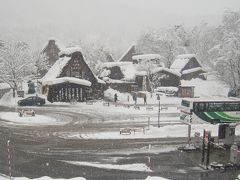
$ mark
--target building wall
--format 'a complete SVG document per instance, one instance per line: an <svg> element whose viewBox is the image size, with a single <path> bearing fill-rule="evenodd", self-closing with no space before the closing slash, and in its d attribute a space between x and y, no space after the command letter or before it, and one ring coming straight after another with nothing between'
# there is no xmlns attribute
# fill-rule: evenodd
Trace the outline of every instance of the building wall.
<svg viewBox="0 0 240 180"><path fill-rule="evenodd" d="M186 74L182 74L181 78L184 80L190 80L195 78L199 78L205 80L206 80L205 76L203 76L203 73L206 73L203 71L197 71L192 73Z"/></svg>
<svg viewBox="0 0 240 180"><path fill-rule="evenodd" d="M91 70L86 63L83 58L82 54L80 52L76 52L72 54L71 58L68 63L63 69L59 77L57 78L64 77L71 77L88 80L92 83L91 87L88 87L81 85L69 83L64 83L56 85L49 86L48 89L48 100L51 102L68 102L72 99L74 99L78 101L78 102L85 101L91 99L98 99L103 98L103 95L104 85L97 82L97 80Z"/></svg>
<svg viewBox="0 0 240 180"><path fill-rule="evenodd" d="M163 86L167 87L170 86L178 87L180 83L180 77L175 75L168 72L162 71L160 71L152 75L152 80L154 84L154 88L160 87Z"/></svg>

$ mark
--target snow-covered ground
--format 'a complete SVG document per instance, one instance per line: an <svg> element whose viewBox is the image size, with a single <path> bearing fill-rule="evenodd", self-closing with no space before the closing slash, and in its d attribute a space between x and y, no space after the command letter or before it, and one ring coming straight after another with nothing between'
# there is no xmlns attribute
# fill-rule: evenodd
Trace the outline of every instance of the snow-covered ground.
<svg viewBox="0 0 240 180"><path fill-rule="evenodd" d="M186 80L181 80L181 85L186 86L195 86L194 91L195 96L198 97L227 97L228 92L229 90L229 86L225 84L225 83L218 80L217 79L213 74L208 74L207 79L208 80L204 80L197 78L198 79Z"/></svg>
<svg viewBox="0 0 240 180"><path fill-rule="evenodd" d="M67 180L65 179L60 178L62 179L56 179L46 176L43 177L32 179L24 177L14 177L11 179L16 180ZM9 180L9 177L5 176L6 175L1 175L0 173L0 179L3 180ZM85 178L81 177L74 177L76 178L67 179L70 180L86 180Z"/></svg>
<svg viewBox="0 0 240 180"><path fill-rule="evenodd" d="M166 125L159 127L161 128L155 127L150 127L149 131L145 126L145 130L138 128L136 132L131 131L133 132L130 134L122 134L121 135L119 131L112 132L108 132L88 133L70 132L66 132L59 134L59 137L66 139L140 139L157 138L184 137L188 137L188 126L184 124L180 125ZM193 124L192 127L191 132L191 136L194 137L195 132L199 132L202 137L203 131L204 129L208 131L211 131L212 136L217 136L218 134L218 125L206 124ZM238 126L237 125L235 134L240 136L240 127Z"/></svg>
<svg viewBox="0 0 240 180"><path fill-rule="evenodd" d="M46 176L42 177L33 179L31 179L24 177L15 177L11 179L18 180L85 180L87 179L82 177L78 177L67 179L56 179ZM168 179L160 177L152 176L154 177L149 176L144 180L168 180ZM9 177L0 174L0 179L3 180L9 180Z"/></svg>
<svg viewBox="0 0 240 180"><path fill-rule="evenodd" d="M121 165L113 164L101 164L97 162L88 162L72 161L63 161L63 162L75 165L82 166L89 166L98 168L107 169L123 170L132 171L140 171L144 172L149 171L149 169L146 165L146 164L141 163L131 164L125 164Z"/></svg>
<svg viewBox="0 0 240 180"><path fill-rule="evenodd" d="M65 121L60 121L54 118L46 116L40 115L30 116L26 116L20 117L18 112L0 112L0 119L4 120L5 122L9 124L22 125L30 126L37 125L62 125L68 123Z"/></svg>

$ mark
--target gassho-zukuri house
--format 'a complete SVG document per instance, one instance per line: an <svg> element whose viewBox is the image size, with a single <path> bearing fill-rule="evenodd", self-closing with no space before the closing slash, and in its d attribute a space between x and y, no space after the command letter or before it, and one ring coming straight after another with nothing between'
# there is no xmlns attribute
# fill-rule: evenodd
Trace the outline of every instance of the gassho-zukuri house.
<svg viewBox="0 0 240 180"><path fill-rule="evenodd" d="M154 90L151 88L156 88L159 86L170 87L168 86L178 87L180 83L181 73L179 73L164 67L164 64L160 60L161 55L155 54L144 54L140 55L136 55L131 58L134 61L124 62L121 61L115 62L102 63L102 72L99 77L106 82L107 86L120 91L121 92L127 92L131 93L133 91L149 91ZM154 86L150 83L154 81ZM150 63L152 66L147 67Z"/></svg>
<svg viewBox="0 0 240 180"><path fill-rule="evenodd" d="M102 64L102 71L99 77L100 78L105 82L106 82L107 86L117 90L121 92L129 92L135 91L144 90L144 86L142 82L143 79L147 77L145 72L138 72L136 69L135 65L131 62L108 62Z"/></svg>
<svg viewBox="0 0 240 180"><path fill-rule="evenodd" d="M207 79L206 74L206 72L202 66L196 58L196 55L194 54L181 54L183 55L178 55L172 64L170 68L171 70L176 72L181 73L181 79L186 80L190 80L194 78L199 78L205 80Z"/></svg>
<svg viewBox="0 0 240 180"><path fill-rule="evenodd" d="M69 102L73 100L80 102L93 99L98 99L103 98L103 94L105 82L99 79L95 76L90 68L84 59L81 48L76 47L72 48L68 48L60 52L59 57L60 57L53 65L46 74L41 80L42 86L42 93L47 95L47 100L51 102Z"/></svg>

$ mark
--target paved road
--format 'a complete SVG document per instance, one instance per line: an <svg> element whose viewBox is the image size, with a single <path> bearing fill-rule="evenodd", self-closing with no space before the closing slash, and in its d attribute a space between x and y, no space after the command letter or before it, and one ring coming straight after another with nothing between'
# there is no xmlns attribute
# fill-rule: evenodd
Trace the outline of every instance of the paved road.
<svg viewBox="0 0 240 180"><path fill-rule="evenodd" d="M203 171L199 166L201 153L197 152L193 153L188 153L177 151L177 147L182 145L186 142L185 138L152 139L124 140L89 140L85 139L71 140L64 140L57 135L62 132L69 131L93 132L117 129L128 124L120 123L122 119L126 118L124 115L120 117L116 115L105 117L104 114L94 113L82 113L70 111L68 107L54 107L41 107L35 109L38 114L43 114L55 117L62 117L69 120L69 124L54 126L38 126L38 127L10 125L2 121L0 123L0 148L2 152L0 155L0 173L8 174L7 157L7 150L6 143L9 138L11 142L12 166L14 176L38 177L45 176L49 176L57 178L69 178L78 176L87 178L89 180L102 180L141 179L145 179L148 175L165 177L172 179L187 179L191 180L216 179L224 180L229 179L234 179L240 172L235 170L225 172L219 171ZM145 172L122 170L115 170L90 166L78 166L69 164L63 161L75 161L97 163L107 165L111 164L120 165L125 165L139 163L144 164L148 164L148 156L151 160L150 165L152 172ZM212 154L211 161L226 161L227 157L226 152L218 151ZM14 109L4 107L0 107L1 111L14 111ZM138 123L134 122L136 126L142 126L142 122ZM151 150L149 154L148 147L151 143ZM112 119L116 120L113 123Z"/></svg>

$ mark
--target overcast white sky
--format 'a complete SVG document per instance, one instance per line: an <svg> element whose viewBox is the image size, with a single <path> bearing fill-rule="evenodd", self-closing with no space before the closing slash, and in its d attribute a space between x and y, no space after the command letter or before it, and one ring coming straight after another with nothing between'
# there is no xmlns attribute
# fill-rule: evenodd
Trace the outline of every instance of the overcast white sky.
<svg viewBox="0 0 240 180"><path fill-rule="evenodd" d="M225 9L236 10L240 9L240 0L0 0L0 37L5 38L10 34L23 40L30 41L34 44L40 44L51 36L61 39L65 42L69 42L75 39L92 38L97 38L101 37L117 41L127 42L134 41L141 32L150 27L165 27L178 24L183 24L186 26L191 26L198 25L202 22L206 22L211 25L215 25L220 23L222 15Z"/></svg>

